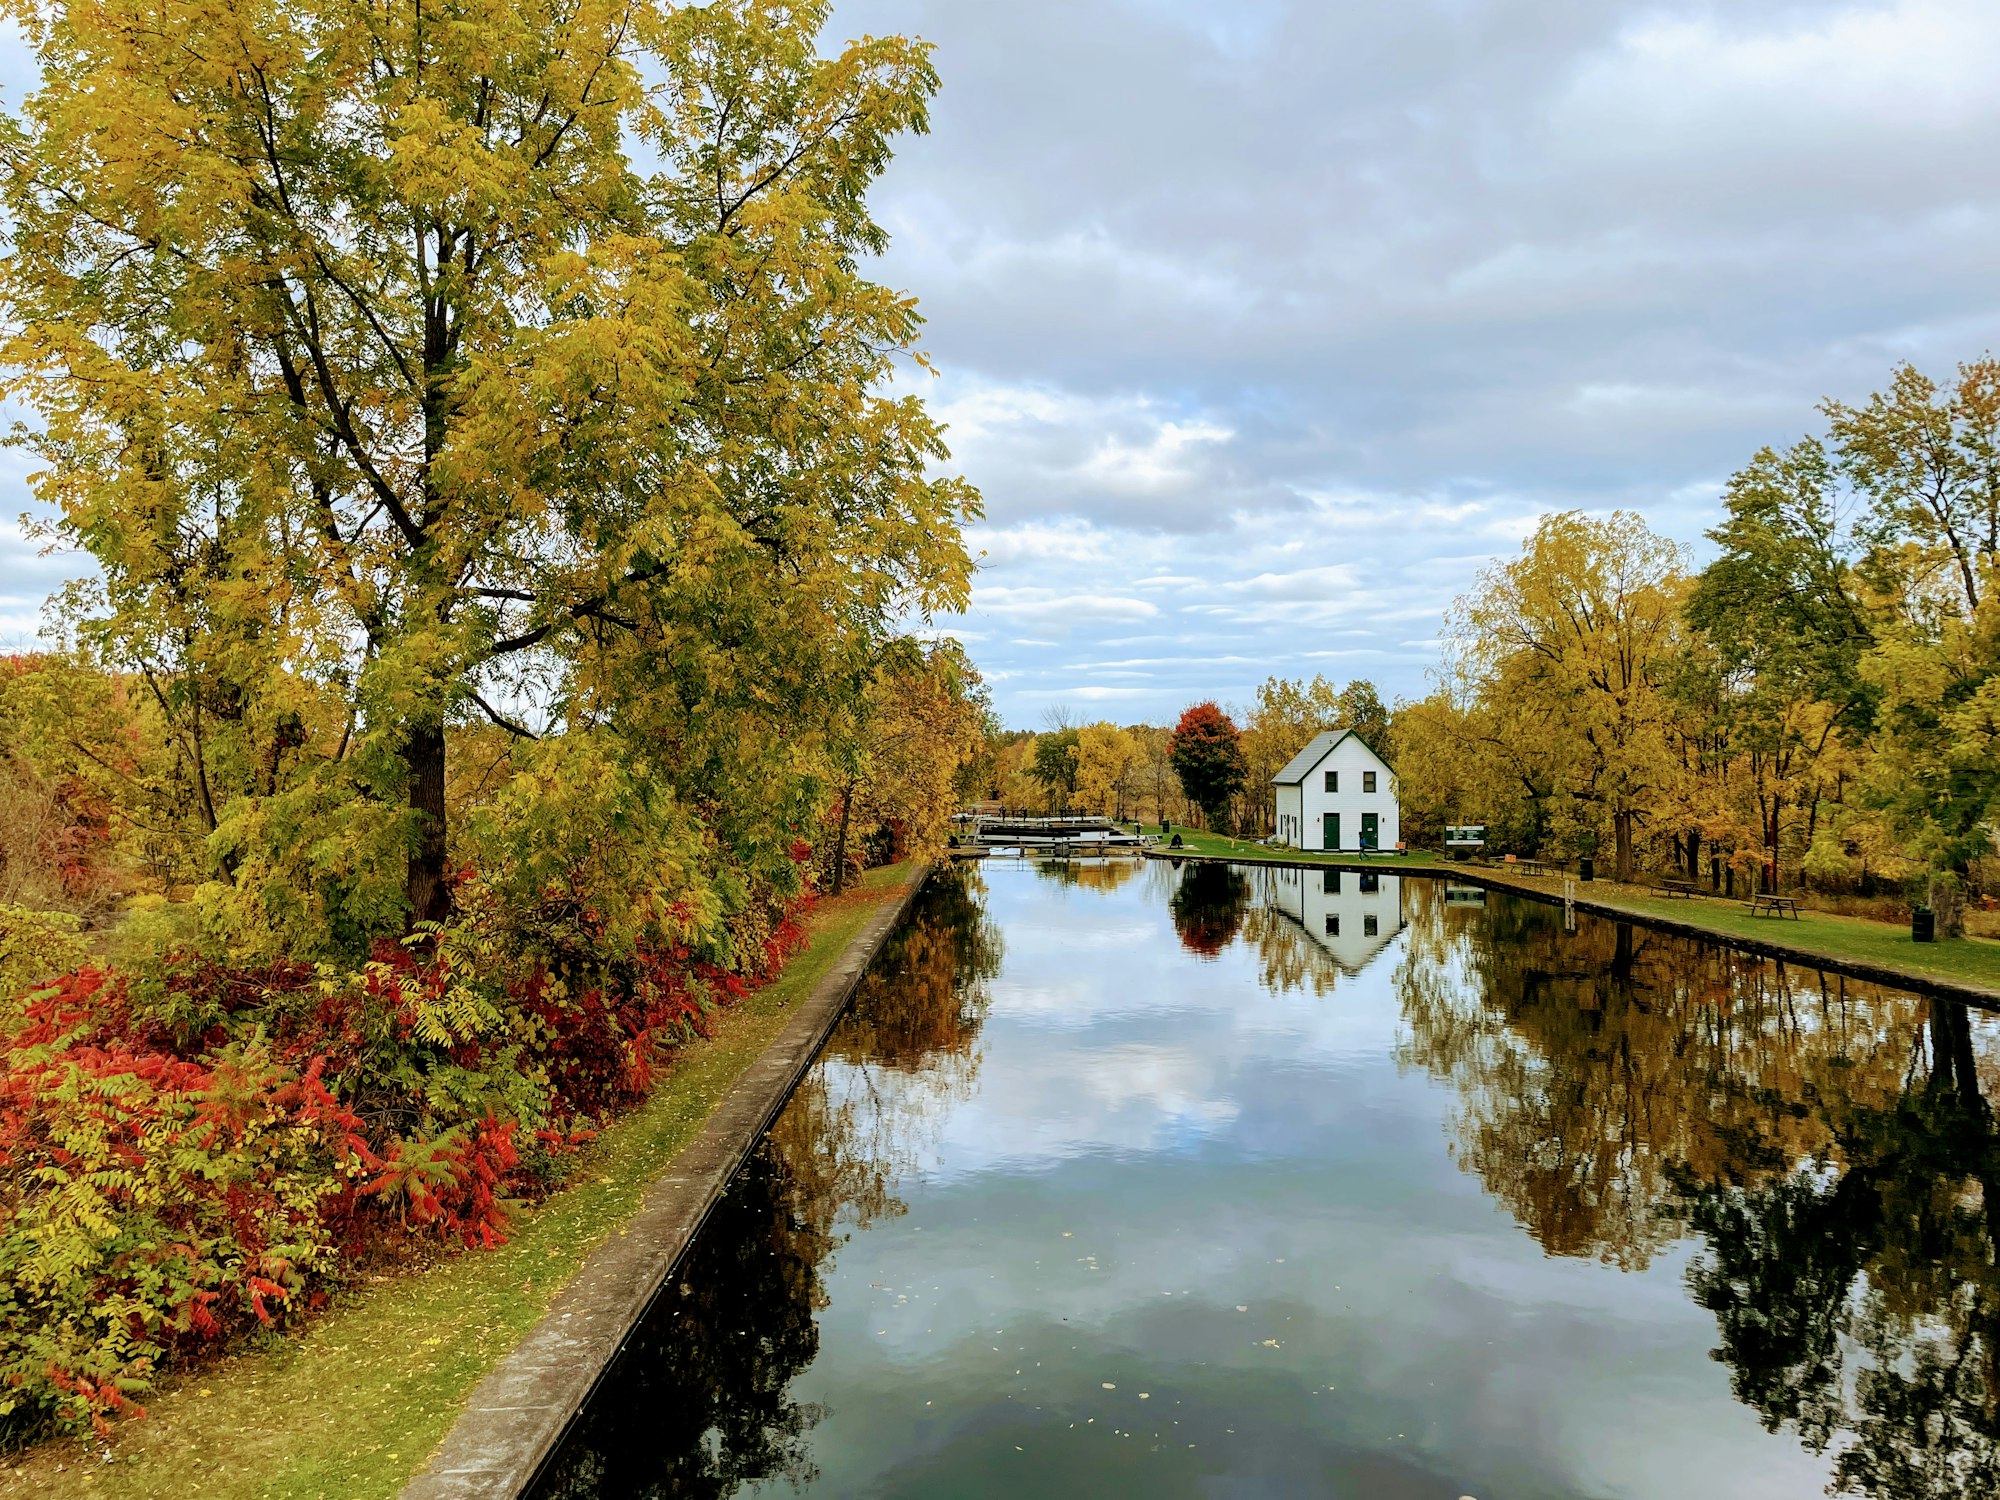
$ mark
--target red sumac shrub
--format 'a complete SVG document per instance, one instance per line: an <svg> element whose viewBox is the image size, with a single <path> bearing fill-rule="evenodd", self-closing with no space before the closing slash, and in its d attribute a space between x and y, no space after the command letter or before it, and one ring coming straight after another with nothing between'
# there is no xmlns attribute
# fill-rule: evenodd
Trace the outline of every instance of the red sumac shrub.
<svg viewBox="0 0 2000 1500"><path fill-rule="evenodd" d="M325 1088L317 1062L300 1072L276 1060L260 1036L229 1045L200 1063L117 1042L105 1035L125 1013L124 982L84 970L26 1008L25 1020L0 1057L0 1434L15 1438L53 1419L66 1426L96 1425L130 1409L161 1361L179 1347L221 1337L238 1326L283 1322L334 1271L335 1219L352 1203L352 1180L372 1162L356 1119Z"/></svg>

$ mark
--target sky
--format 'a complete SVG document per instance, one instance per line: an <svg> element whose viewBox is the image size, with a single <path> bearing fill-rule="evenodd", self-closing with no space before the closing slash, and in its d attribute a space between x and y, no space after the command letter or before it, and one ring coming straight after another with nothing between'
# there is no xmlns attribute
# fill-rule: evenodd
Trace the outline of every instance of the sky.
<svg viewBox="0 0 2000 1500"><path fill-rule="evenodd" d="M907 139L871 201L894 239L875 274L919 298L954 464L984 492L987 516L969 535L982 562L969 615L939 624L966 640L1008 725L1037 728L1049 713L1163 723L1203 697L1242 706L1267 676L1369 677L1389 699L1424 693L1444 609L1551 510L1635 508L1700 560L1724 480L1759 448L1817 429L1819 401L1864 399L1905 358L1938 375L2000 346L2000 7L1991 0L1809 0L1317 0L837 0L826 42L897 31L931 40L943 84L927 137ZM20 454L0 456L0 643L32 639L44 595L84 564L40 556L11 519L31 504ZM28 70L18 45L0 37L0 101L16 104Z"/></svg>

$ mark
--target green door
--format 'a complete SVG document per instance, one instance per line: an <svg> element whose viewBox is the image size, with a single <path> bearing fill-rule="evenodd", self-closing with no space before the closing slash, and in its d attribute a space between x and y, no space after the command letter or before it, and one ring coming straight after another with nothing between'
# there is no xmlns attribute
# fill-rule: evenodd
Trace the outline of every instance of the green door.
<svg viewBox="0 0 2000 1500"><path fill-rule="evenodd" d="M1362 849L1372 851L1378 847L1379 826L1378 815L1374 813L1363 813L1361 817L1360 845Z"/></svg>
<svg viewBox="0 0 2000 1500"><path fill-rule="evenodd" d="M1323 837L1322 850L1336 850L1340 847L1339 836L1339 815L1334 813L1323 814Z"/></svg>

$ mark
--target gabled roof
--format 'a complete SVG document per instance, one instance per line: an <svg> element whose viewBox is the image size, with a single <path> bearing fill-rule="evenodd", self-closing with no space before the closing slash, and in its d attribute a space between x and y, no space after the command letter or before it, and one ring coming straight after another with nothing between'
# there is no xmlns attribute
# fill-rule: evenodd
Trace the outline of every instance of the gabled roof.
<svg viewBox="0 0 2000 1500"><path fill-rule="evenodd" d="M1320 732L1272 778L1272 785L1302 784L1317 766L1345 739L1352 737L1387 769L1387 762L1351 729L1335 729Z"/></svg>

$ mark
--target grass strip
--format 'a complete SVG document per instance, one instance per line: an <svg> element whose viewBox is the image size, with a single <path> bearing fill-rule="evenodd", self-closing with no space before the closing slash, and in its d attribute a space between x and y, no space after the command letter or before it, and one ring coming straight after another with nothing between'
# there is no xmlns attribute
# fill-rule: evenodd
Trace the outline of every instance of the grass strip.
<svg viewBox="0 0 2000 1500"><path fill-rule="evenodd" d="M1155 847L1157 851L1170 857L1177 852L1269 862L1293 862L1317 865L1332 859L1353 862L1365 860L1366 866L1390 869L1418 867L1428 870L1441 865L1436 854L1387 852L1362 855L1355 851L1337 851L1331 855L1324 851L1272 846L1213 833L1177 828L1173 831L1183 839L1183 850L1175 851L1163 841Z"/></svg>
<svg viewBox="0 0 2000 1500"><path fill-rule="evenodd" d="M148 1418L119 1426L108 1442L52 1441L0 1462L0 1496L201 1497L208 1500L365 1500L396 1495L441 1441L473 1386L523 1338L594 1248L635 1216L648 1186L701 1127L728 1090L780 1032L790 1011L835 964L875 910L903 890L910 868L874 870L848 895L820 902L809 916L808 942L776 980L720 1014L714 1036L685 1049L649 1101L611 1125L584 1153L569 1187L520 1217L511 1240L498 1250L450 1255L420 1273L390 1274L348 1291L297 1337L268 1336L234 1357L172 1377L150 1396Z"/></svg>
<svg viewBox="0 0 2000 1500"><path fill-rule="evenodd" d="M1639 916L1685 923L1721 937L1787 944L1824 958L1905 971L1913 975L1970 986L2000 995L2000 941L1973 937L1929 943L1915 943L1907 926L1866 918L1805 910L1796 918L1751 915L1743 901L1721 896L1673 899L1633 894L1628 886L1602 891L1585 888L1579 891L1602 905L1619 907Z"/></svg>

